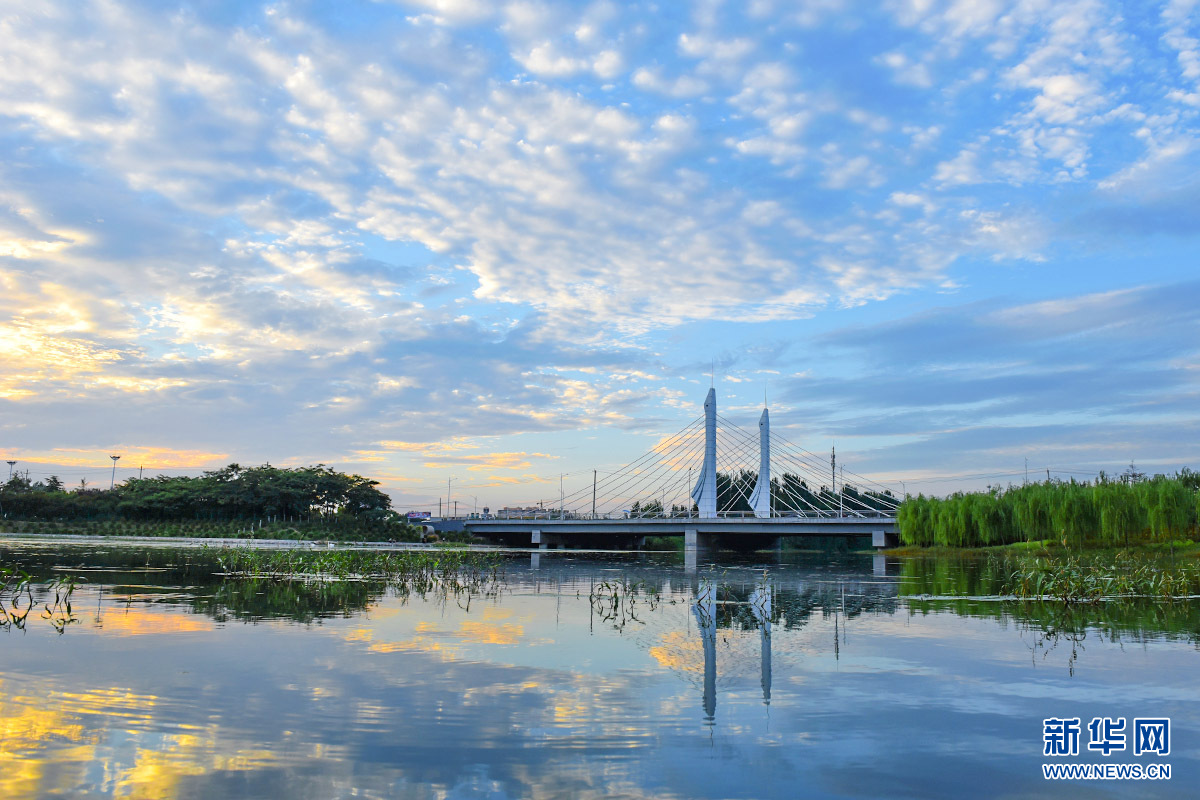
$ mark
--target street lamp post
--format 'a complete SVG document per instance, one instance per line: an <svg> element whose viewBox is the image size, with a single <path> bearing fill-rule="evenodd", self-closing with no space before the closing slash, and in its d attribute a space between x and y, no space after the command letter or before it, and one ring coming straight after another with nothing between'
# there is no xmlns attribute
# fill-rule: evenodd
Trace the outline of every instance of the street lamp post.
<svg viewBox="0 0 1200 800"><path fill-rule="evenodd" d="M117 461L122 457L119 455L110 455L110 460L111 458L113 462L112 477L110 483L110 491L115 487L115 472Z"/></svg>

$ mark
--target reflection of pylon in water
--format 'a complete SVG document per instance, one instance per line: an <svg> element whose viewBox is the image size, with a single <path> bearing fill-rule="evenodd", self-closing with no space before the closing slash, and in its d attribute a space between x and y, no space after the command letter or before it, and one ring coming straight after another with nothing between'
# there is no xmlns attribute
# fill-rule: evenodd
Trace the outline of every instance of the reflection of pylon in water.
<svg viewBox="0 0 1200 800"><path fill-rule="evenodd" d="M761 657L761 683L763 694L764 704L769 705L771 698L771 633L772 595L771 588L764 575L763 579L756 587L749 600L751 611L759 625L760 633Z"/></svg>
<svg viewBox="0 0 1200 800"><path fill-rule="evenodd" d="M711 581L705 580L700 583L693 609L701 637L704 659L703 704L706 721L715 721L717 668L716 661L716 587ZM764 576L749 597L749 605L760 631L760 678L764 704L769 706L771 698L772 672L771 639L772 589Z"/></svg>
<svg viewBox="0 0 1200 800"><path fill-rule="evenodd" d="M703 704L706 720L710 722L715 721L716 699L716 588L712 581L704 580L700 584L693 610L696 617L702 640L704 659Z"/></svg>

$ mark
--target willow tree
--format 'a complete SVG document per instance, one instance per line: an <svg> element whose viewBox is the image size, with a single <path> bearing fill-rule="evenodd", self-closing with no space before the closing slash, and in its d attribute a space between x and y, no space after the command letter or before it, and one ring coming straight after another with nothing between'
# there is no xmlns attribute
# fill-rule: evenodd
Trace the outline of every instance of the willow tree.
<svg viewBox="0 0 1200 800"><path fill-rule="evenodd" d="M1099 531L1101 540L1107 544L1129 544L1131 536L1139 539L1148 525L1147 514L1134 489L1126 483L1101 482L1092 490L1099 516Z"/></svg>
<svg viewBox="0 0 1200 800"><path fill-rule="evenodd" d="M1152 491L1147 492L1147 497L1153 503L1149 511L1149 518L1152 537L1158 542L1172 542L1177 538L1182 537L1192 527L1194 516L1194 499L1191 492L1179 481L1165 480L1156 480L1151 482Z"/></svg>
<svg viewBox="0 0 1200 800"><path fill-rule="evenodd" d="M1040 541L1052 537L1052 526L1050 517L1049 484L1035 484L1013 491L1016 496L1013 506L1014 521L1018 530L1027 541Z"/></svg>

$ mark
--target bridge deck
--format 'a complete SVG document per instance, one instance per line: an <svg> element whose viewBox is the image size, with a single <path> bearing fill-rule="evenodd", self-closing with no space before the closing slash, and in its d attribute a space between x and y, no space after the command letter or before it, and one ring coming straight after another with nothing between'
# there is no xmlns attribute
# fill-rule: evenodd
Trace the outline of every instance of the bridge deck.
<svg viewBox="0 0 1200 800"><path fill-rule="evenodd" d="M714 518L576 519L511 519L467 520L463 523L466 529L477 535L530 533L540 531L546 534L609 534L625 536L662 536L683 535L688 532L726 536L742 534L752 535L791 536L868 535L878 532L896 533L895 517L793 518L764 519L748 518Z"/></svg>

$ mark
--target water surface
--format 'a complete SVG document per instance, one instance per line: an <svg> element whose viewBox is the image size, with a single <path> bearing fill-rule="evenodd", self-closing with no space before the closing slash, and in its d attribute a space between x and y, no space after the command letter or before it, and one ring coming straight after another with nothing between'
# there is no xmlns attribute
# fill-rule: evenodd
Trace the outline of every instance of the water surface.
<svg viewBox="0 0 1200 800"><path fill-rule="evenodd" d="M638 798L1138 796L1192 797L1196 784L1200 619L1195 602L1076 609L992 600L986 565L973 561L888 560L870 556L805 554L758 564L752 558L688 571L678 556L552 553L512 556L493 591L477 595L405 594L378 583L246 581L214 576L195 550L9 540L0 545L2 563L22 563L37 579L36 596L56 576L75 573L88 581L72 596L73 621L61 628L31 613L23 628L0 629L0 796L225 797L625 797ZM1047 783L1041 777L1043 718L1102 716L1172 718L1172 781ZM1130 751L1109 761L1150 764ZM715 603L695 602L711 582ZM940 599L956 590L974 599ZM1103 761L1096 753L1069 762Z"/></svg>

